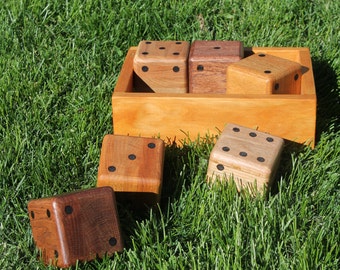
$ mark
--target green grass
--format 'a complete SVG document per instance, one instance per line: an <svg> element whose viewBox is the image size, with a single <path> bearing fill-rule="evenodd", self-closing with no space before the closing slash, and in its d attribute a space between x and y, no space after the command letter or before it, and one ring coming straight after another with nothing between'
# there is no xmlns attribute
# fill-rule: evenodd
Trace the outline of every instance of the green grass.
<svg viewBox="0 0 340 270"><path fill-rule="evenodd" d="M329 0L301 1L249 1L210 1L206 0L190 1L96 1L8 0L0 4L0 200L0 269L46 269L37 259L26 208L28 200L95 186L101 142L104 134L112 133L111 95L125 55L130 46L136 46L141 39L181 40L210 39L242 40L245 46L301 46L310 48L318 97L317 142L315 150L286 148L279 171L277 188L266 197L261 196L254 198L246 194L238 194L233 185L209 188L204 181L212 139L203 137L195 141L188 141L181 147L167 146L166 153L163 198L160 208L141 214L131 211L123 205L119 205L122 227L125 235L126 249L116 257L78 264L77 269L337 269L340 264L339 230L340 226L340 106L339 3Z"/></svg>

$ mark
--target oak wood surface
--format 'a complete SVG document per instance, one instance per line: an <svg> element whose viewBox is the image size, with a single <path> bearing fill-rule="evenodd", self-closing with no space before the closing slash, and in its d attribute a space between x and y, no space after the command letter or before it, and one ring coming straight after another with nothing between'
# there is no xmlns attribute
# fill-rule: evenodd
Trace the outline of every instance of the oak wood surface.
<svg viewBox="0 0 340 270"><path fill-rule="evenodd" d="M228 124L219 137L210 155L207 176L208 181L215 182L218 178L227 180L232 176L238 188L240 189L248 185L253 185L257 180L257 187L259 191L265 186L270 186L275 175L279 162L284 143L283 139L272 135L238 125L234 124Z"/></svg>

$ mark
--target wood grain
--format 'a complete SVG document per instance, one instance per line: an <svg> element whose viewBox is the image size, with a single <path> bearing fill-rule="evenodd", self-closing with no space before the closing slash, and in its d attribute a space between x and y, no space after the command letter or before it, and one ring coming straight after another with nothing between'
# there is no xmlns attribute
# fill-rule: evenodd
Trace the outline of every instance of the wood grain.
<svg viewBox="0 0 340 270"><path fill-rule="evenodd" d="M104 187L79 191L47 198L31 200L28 204L28 208L33 237L37 248L41 250L42 259L45 264L51 264L60 267L68 267L76 264L77 260L82 261L88 261L96 258L105 256L106 254L111 255L118 251L122 251L123 247L123 240L121 236L120 228L114 192L111 187Z"/></svg>
<svg viewBox="0 0 340 270"><path fill-rule="evenodd" d="M151 193L157 196L150 196L157 199L151 203L155 204L158 203L160 198L161 192L163 174L164 154L164 143L161 139L151 138L146 138L131 136L122 136L109 134L105 136L103 140L99 166L97 186L111 186L116 192L135 193Z"/></svg>
<svg viewBox="0 0 340 270"><path fill-rule="evenodd" d="M213 149L210 156L207 174L207 178L209 182L215 182L217 179L222 180L227 180L232 176L239 190L245 187L252 186L256 182L256 187L260 192L264 186L270 186L275 175L279 162L284 143L283 139L272 135L238 125L234 124L228 124L222 132Z"/></svg>
<svg viewBox="0 0 340 270"><path fill-rule="evenodd" d="M156 93L164 93L168 92L173 93L184 93L188 92L188 78L187 73L188 71L187 62L190 44L185 41L141 41L138 46L134 59L133 68L136 74Z"/></svg>
<svg viewBox="0 0 340 270"><path fill-rule="evenodd" d="M226 72L227 68L230 64L238 61L243 58L244 52L242 42L236 41L200 41L198 40L193 42L190 48L190 52L188 61L189 65L189 93L226 93Z"/></svg>
<svg viewBox="0 0 340 270"><path fill-rule="evenodd" d="M187 138L196 139L198 135L204 136L208 131L211 135L218 134L223 129L226 123L235 123L269 133L299 143L306 143L314 146L316 118L316 97L313 73L310 56L308 48L268 48L262 47L245 49L246 54L263 53L274 55L300 63L303 68L301 79L301 94L297 95L284 94L270 95L260 94L252 95L238 94L234 95L216 94L182 94L138 93L134 92L132 61L136 48L132 47L128 52L120 75L131 80L118 79L117 83L112 96L112 106L114 134L151 137L160 135L163 140L170 138L179 141Z"/></svg>
<svg viewBox="0 0 340 270"><path fill-rule="evenodd" d="M257 53L229 65L226 71L226 82L227 94L300 94L301 90L301 84L302 68L299 63L279 57L263 53Z"/></svg>

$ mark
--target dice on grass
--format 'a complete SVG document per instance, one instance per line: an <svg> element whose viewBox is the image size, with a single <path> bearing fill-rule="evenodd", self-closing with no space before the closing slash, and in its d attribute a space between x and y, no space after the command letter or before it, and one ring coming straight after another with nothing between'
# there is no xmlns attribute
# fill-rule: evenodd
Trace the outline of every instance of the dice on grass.
<svg viewBox="0 0 340 270"><path fill-rule="evenodd" d="M53 197L31 200L28 204L29 217L34 241L41 254L42 261L46 264L51 264L60 267L68 267L74 265L79 261L89 261L98 257L102 257L106 255L111 255L118 251L122 251L123 247L114 191L109 187L102 187L58 195Z"/></svg>
<svg viewBox="0 0 340 270"><path fill-rule="evenodd" d="M234 180L239 190L245 187L249 187L253 188L256 186L259 191L265 186L270 186L272 182L280 160L280 156L283 149L284 143L283 139L269 134L245 127L229 123L221 134L211 152L209 162L207 174L207 178L209 182L213 182L217 180L221 181L230 179Z"/></svg>
<svg viewBox="0 0 340 270"><path fill-rule="evenodd" d="M135 205L154 205L160 202L163 174L164 154L165 148L163 140L155 138L148 138L131 136L115 135L110 134L104 137L102 144L98 174L97 186L110 186L114 189L119 200L127 200L131 202Z"/></svg>

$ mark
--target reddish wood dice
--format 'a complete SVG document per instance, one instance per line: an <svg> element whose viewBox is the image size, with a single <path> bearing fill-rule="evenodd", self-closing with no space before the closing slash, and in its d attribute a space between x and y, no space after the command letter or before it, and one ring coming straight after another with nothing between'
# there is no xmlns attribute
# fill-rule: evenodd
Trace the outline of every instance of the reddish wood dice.
<svg viewBox="0 0 340 270"><path fill-rule="evenodd" d="M105 136L103 141L98 172L98 177L97 186L112 186L120 200L122 199L130 201L135 205L142 204L153 205L158 203L160 199L162 185L163 173L164 154L165 148L163 140L155 138L148 138L132 136L114 135L109 134Z"/></svg>
<svg viewBox="0 0 340 270"><path fill-rule="evenodd" d="M123 244L116 206L115 195L111 187L103 187L101 188L89 189L60 195L53 197L31 200L28 204L28 208L33 237L37 248L41 251L41 258L45 264L51 264L60 267L68 267L77 263L77 261L89 261L97 257L102 257L106 254L110 255L123 249Z"/></svg>
<svg viewBox="0 0 340 270"><path fill-rule="evenodd" d="M242 43L238 41L194 41L191 45L189 57L189 92L194 93L226 93L226 70L230 64L238 61L243 58L244 52Z"/></svg>

